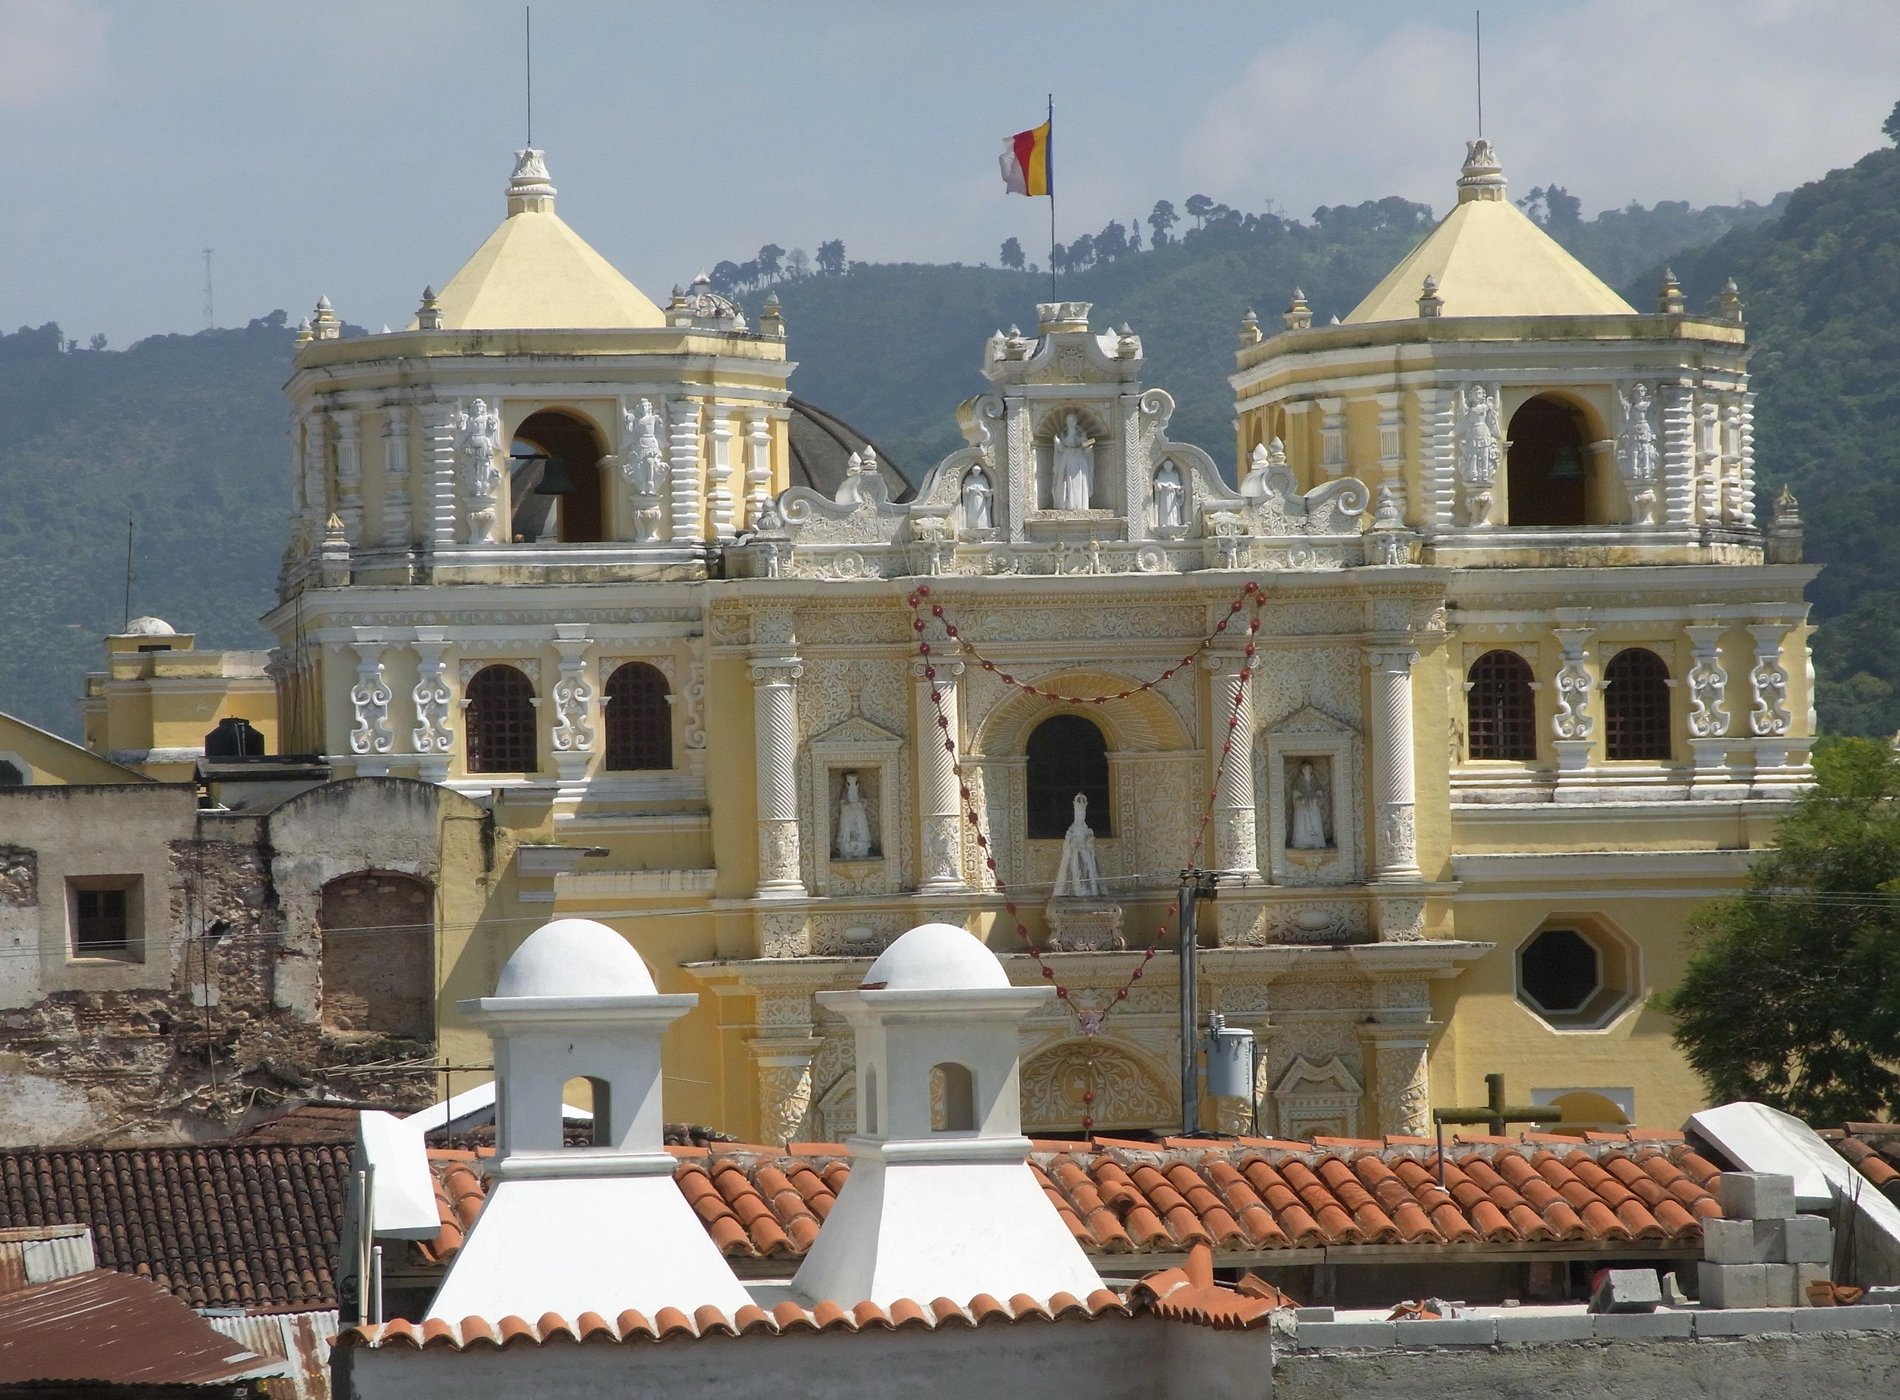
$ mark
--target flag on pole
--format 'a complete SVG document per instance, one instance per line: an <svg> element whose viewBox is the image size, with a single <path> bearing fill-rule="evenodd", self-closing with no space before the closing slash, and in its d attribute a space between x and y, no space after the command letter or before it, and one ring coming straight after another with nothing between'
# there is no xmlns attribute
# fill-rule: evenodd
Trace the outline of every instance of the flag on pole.
<svg viewBox="0 0 1900 1400"><path fill-rule="evenodd" d="M1000 163L1002 175L1009 192L1029 196L1052 196L1052 172L1050 156L1052 119L1036 127L1005 138Z"/></svg>

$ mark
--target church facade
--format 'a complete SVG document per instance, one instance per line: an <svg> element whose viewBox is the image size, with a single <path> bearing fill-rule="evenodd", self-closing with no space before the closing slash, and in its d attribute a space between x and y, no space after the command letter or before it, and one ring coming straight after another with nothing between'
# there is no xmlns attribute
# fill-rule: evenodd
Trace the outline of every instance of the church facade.
<svg viewBox="0 0 1900 1400"><path fill-rule="evenodd" d="M1511 205L1489 145L1473 143L1451 215L1340 325L1316 326L1298 295L1271 337L1249 313L1236 356L1237 486L1204 450L1169 438L1173 398L1151 382L1139 334L1095 325L1087 303L1053 302L982 348L988 391L955 409L965 444L910 486L842 423L792 397L785 327L770 303L756 325L703 283L650 302L561 222L540 152L521 153L502 226L402 331L349 339L321 303L291 378L295 500L273 626L281 740L349 775L421 778L484 804L498 856L467 919L435 929L435 985L444 1063L479 1065L483 1038L448 1008L486 989L527 932L557 913L604 920L631 939L663 990L703 994L676 1030L717 1079L668 1081L668 1113L758 1140L836 1139L859 1126L851 1034L816 994L856 986L883 945L909 927L942 920L985 935L1018 982L1054 980L1063 994L1020 1029L1026 1131L1159 1129L1180 1122L1176 966L1172 910L1184 867L1219 873L1201 922L1200 1003L1258 1037L1254 1095L1205 1104L1206 1125L1292 1136L1426 1132L1429 1106L1479 1102L1488 1071L1567 1122L1678 1122L1700 1095L1647 999L1679 974L1689 911L1733 888L1805 777L1814 728L1798 520L1788 499L1760 524L1740 299L1699 317L1666 286L1653 313L1630 308Z"/></svg>

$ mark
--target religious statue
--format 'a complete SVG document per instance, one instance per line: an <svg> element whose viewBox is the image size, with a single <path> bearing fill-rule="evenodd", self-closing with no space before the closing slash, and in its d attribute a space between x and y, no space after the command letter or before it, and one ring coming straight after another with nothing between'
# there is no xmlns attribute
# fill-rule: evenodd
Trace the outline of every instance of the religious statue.
<svg viewBox="0 0 1900 1400"><path fill-rule="evenodd" d="M1094 439L1084 436L1075 413L1071 412L1066 415L1066 429L1052 443L1052 506L1058 510L1085 510L1091 507Z"/></svg>
<svg viewBox="0 0 1900 1400"><path fill-rule="evenodd" d="M459 412L457 418L458 450L471 494L480 497L493 497L499 487L501 472L494 460L500 445L501 425L499 415L478 397L470 410Z"/></svg>
<svg viewBox="0 0 1900 1400"><path fill-rule="evenodd" d="M626 434L631 445L622 470L638 496L657 496L660 492L665 469L660 440L661 417L647 398L639 401L638 412L631 409L623 410Z"/></svg>
<svg viewBox="0 0 1900 1400"><path fill-rule="evenodd" d="M848 772L844 776L833 847L834 857L846 860L861 860L873 855L873 846L867 808L860 791L859 776L856 772Z"/></svg>
<svg viewBox="0 0 1900 1400"><path fill-rule="evenodd" d="M1505 446L1500 426L1498 406L1482 384L1472 384L1463 397L1464 416L1458 449L1458 471L1465 488L1467 524L1488 525L1495 480L1503 462Z"/></svg>
<svg viewBox="0 0 1900 1400"><path fill-rule="evenodd" d="M1184 484L1179 470L1171 458L1163 461L1155 474L1153 482L1153 506L1155 527L1159 530L1180 529L1184 523Z"/></svg>
<svg viewBox="0 0 1900 1400"><path fill-rule="evenodd" d="M1622 466L1626 481L1641 482L1654 480L1660 466L1660 451L1655 428L1651 418L1652 406L1648 387L1638 382L1626 397L1619 392L1625 427L1621 450Z"/></svg>
<svg viewBox="0 0 1900 1400"><path fill-rule="evenodd" d="M965 475L962 487L962 498L965 529L971 531L986 531L994 528L993 502L994 490L991 480L981 465L974 465Z"/></svg>
<svg viewBox="0 0 1900 1400"><path fill-rule="evenodd" d="M1301 759L1296 771L1291 792L1291 822L1287 845L1290 850L1322 850L1332 845L1328 833L1328 796L1325 783L1312 759Z"/></svg>
<svg viewBox="0 0 1900 1400"><path fill-rule="evenodd" d="M1103 892L1093 833L1086 818L1088 799L1085 794L1077 794L1074 800L1074 820L1066 832L1053 892L1053 897L1069 896L1087 898L1100 898Z"/></svg>

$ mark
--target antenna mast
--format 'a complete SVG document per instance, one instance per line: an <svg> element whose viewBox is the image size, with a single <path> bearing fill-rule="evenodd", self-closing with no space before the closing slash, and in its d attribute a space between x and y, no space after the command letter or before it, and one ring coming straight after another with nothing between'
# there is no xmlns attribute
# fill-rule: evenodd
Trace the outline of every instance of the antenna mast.
<svg viewBox="0 0 1900 1400"><path fill-rule="evenodd" d="M131 599L134 576L133 565L133 552L134 518L128 515L126 557L124 588L124 620L121 632L128 630L131 619Z"/></svg>
<svg viewBox="0 0 1900 1400"><path fill-rule="evenodd" d="M1482 11L1476 10L1474 16L1476 71L1477 135L1481 139L1483 135L1482 64Z"/></svg>
<svg viewBox="0 0 1900 1400"><path fill-rule="evenodd" d="M202 249L205 271L203 294L203 314L206 330L213 329L215 325L212 272L213 248L207 247Z"/></svg>
<svg viewBox="0 0 1900 1400"><path fill-rule="evenodd" d="M532 6L524 6L524 52L527 146L532 149Z"/></svg>

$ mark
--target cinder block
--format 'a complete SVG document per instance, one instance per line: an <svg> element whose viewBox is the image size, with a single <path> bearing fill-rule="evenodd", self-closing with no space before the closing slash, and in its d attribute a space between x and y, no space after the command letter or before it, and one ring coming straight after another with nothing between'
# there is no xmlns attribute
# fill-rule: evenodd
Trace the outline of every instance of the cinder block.
<svg viewBox="0 0 1900 1400"><path fill-rule="evenodd" d="M1549 1343L1592 1340L1595 1335L1592 1316L1588 1313L1538 1314L1513 1313L1499 1316L1496 1320L1497 1341L1501 1344Z"/></svg>
<svg viewBox="0 0 1900 1400"><path fill-rule="evenodd" d="M1766 1272L1767 1265L1758 1263L1716 1264L1705 1261L1699 1271L1699 1298L1705 1309L1760 1309L1770 1305Z"/></svg>
<svg viewBox="0 0 1900 1400"><path fill-rule="evenodd" d="M1798 1215L1788 1219L1772 1222L1771 1227L1779 1237L1777 1256L1767 1262L1783 1262L1791 1264L1826 1264L1831 1262L1833 1250L1833 1229L1829 1221L1822 1216Z"/></svg>
<svg viewBox="0 0 1900 1400"><path fill-rule="evenodd" d="M1868 1285L1861 1302L1868 1305L1879 1304L1893 1304L1900 1305L1900 1285Z"/></svg>
<svg viewBox="0 0 1900 1400"><path fill-rule="evenodd" d="M1784 1221L1736 1219L1709 1219L1702 1222L1704 1259L1719 1265L1737 1265L1780 1261L1778 1252L1782 1243L1780 1231Z"/></svg>
<svg viewBox="0 0 1900 1400"><path fill-rule="evenodd" d="M1299 1324L1297 1345L1302 1349L1340 1349L1391 1348L1397 1345L1396 1323L1388 1321L1330 1321Z"/></svg>
<svg viewBox="0 0 1900 1400"><path fill-rule="evenodd" d="M1752 1308L1737 1308L1724 1311L1701 1311L1693 1314L1696 1337L1725 1337L1779 1333L1790 1334L1794 1331L1797 1312L1792 1309Z"/></svg>
<svg viewBox="0 0 1900 1400"><path fill-rule="evenodd" d="M1838 1307L1810 1308L1797 1313L1794 1319L1794 1330L1799 1333L1838 1332L1865 1330L1891 1330L1895 1324L1894 1309L1887 1305L1860 1305Z"/></svg>
<svg viewBox="0 0 1900 1400"><path fill-rule="evenodd" d="M1296 1322L1303 1324L1321 1322L1330 1323L1335 1321L1335 1308L1328 1306L1309 1306L1293 1309Z"/></svg>
<svg viewBox="0 0 1900 1400"><path fill-rule="evenodd" d="M1807 1299L1799 1294L1797 1270L1795 1265L1779 1263L1762 1264L1767 1301L1767 1306L1777 1308L1806 1307Z"/></svg>
<svg viewBox="0 0 1900 1400"><path fill-rule="evenodd" d="M1689 1300L1682 1281L1677 1272L1671 1271L1663 1274L1661 1280L1662 1301L1664 1305L1672 1308L1684 1306Z"/></svg>
<svg viewBox="0 0 1900 1400"><path fill-rule="evenodd" d="M1693 1334L1693 1314L1689 1312L1658 1312L1643 1314L1602 1314L1593 1316L1593 1335L1600 1340L1624 1340L1654 1338L1690 1338Z"/></svg>
<svg viewBox="0 0 1900 1400"><path fill-rule="evenodd" d="M1766 1173L1725 1172L1718 1178L1718 1193L1723 1215L1731 1219L1785 1219L1796 1213L1793 1177L1784 1174Z"/></svg>
<svg viewBox="0 0 1900 1400"><path fill-rule="evenodd" d="M1400 1345L1418 1346L1495 1345L1497 1341L1497 1326L1495 1318L1442 1318L1435 1320L1401 1320L1393 1323Z"/></svg>
<svg viewBox="0 0 1900 1400"><path fill-rule="evenodd" d="M1599 1313L1652 1312L1662 1301L1661 1285L1656 1273L1649 1269L1611 1269L1605 1271L1593 1291L1589 1306L1590 1312Z"/></svg>
<svg viewBox="0 0 1900 1400"><path fill-rule="evenodd" d="M1831 1266L1820 1263L1800 1263L1794 1265L1796 1276L1797 1305L1811 1305L1807 1289L1812 1282L1827 1281L1831 1279Z"/></svg>

